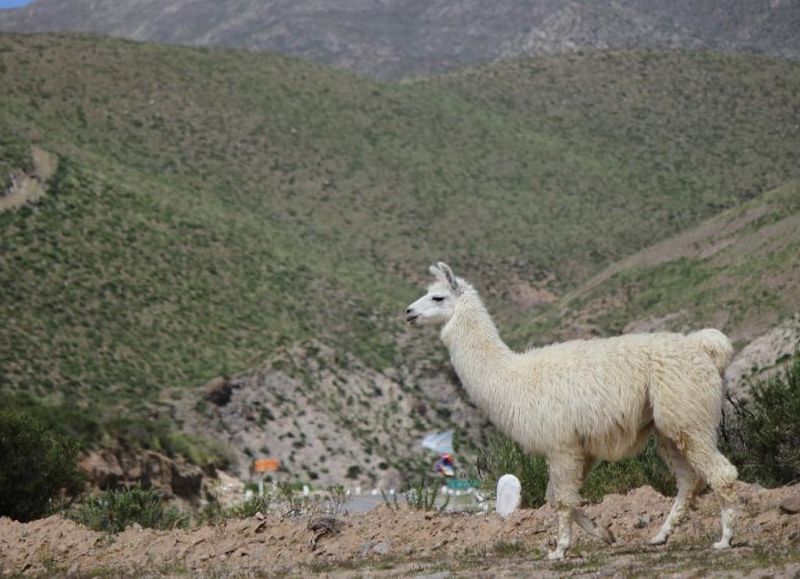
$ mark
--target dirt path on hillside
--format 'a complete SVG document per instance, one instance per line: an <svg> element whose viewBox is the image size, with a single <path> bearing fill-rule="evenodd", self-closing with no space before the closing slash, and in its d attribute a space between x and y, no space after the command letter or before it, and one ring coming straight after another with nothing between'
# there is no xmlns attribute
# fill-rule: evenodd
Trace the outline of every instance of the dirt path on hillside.
<svg viewBox="0 0 800 579"><path fill-rule="evenodd" d="M520 512L504 521L494 514L436 514L382 506L367 514L337 516L335 523L319 516L250 518L187 530L157 531L131 527L116 536L105 536L57 516L26 524L0 518L0 571L5 575L176 575L203 576L313 574L352 576L392 576L425 575L443 578L450 575L489 576L615 574L717 574L745 576L750 573L794 576L800 572L800 514L790 514L779 508L782 502L792 497L800 498L800 485L769 490L742 484L742 514L734 550L717 554L709 549L719 530L716 502L708 495L701 497L688 522L676 532L668 547L648 547L645 540L656 532L670 506L671 501L645 486L625 496L611 494L600 504L586 506L586 512L600 524L609 527L619 540L611 548L581 534L567 562L549 562L541 559L554 532L554 515L548 507Z"/></svg>

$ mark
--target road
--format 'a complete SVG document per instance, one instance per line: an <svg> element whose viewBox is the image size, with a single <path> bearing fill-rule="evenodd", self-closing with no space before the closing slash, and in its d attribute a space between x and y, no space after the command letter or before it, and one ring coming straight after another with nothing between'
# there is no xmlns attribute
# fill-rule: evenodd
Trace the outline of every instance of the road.
<svg viewBox="0 0 800 579"><path fill-rule="evenodd" d="M348 512L353 513L366 513L385 503L384 498L380 495L362 494L351 496L350 500L345 507ZM398 496L398 502L403 502L404 498Z"/></svg>

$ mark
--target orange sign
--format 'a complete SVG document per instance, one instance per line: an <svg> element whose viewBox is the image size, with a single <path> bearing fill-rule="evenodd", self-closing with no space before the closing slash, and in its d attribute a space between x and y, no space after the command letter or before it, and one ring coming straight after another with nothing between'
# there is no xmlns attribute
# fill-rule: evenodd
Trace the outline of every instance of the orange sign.
<svg viewBox="0 0 800 579"><path fill-rule="evenodd" d="M277 471L280 467L280 460L273 458L269 458L265 459L259 459L254 461L253 469L257 473L272 471Z"/></svg>

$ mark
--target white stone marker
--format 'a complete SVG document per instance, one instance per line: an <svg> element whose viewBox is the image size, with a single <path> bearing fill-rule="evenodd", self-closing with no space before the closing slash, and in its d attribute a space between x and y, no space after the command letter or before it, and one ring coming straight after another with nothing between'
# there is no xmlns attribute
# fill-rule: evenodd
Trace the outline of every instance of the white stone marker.
<svg viewBox="0 0 800 579"><path fill-rule="evenodd" d="M506 517L513 513L519 507L521 500L521 484L518 478L514 475L506 474L498 480L496 496L496 511L501 517Z"/></svg>

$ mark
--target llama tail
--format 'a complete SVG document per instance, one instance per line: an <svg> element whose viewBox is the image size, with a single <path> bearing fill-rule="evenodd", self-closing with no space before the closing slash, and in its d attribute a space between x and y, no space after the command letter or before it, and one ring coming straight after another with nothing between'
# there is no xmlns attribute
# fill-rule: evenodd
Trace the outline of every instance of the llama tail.
<svg viewBox="0 0 800 579"><path fill-rule="evenodd" d="M734 351L733 346L729 338L717 329L704 329L690 334L686 337L695 343L709 356L716 366L721 374L730 364Z"/></svg>

